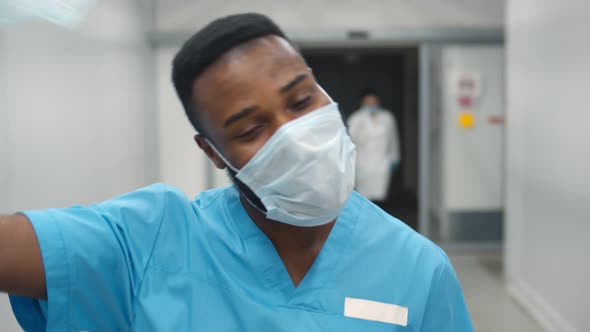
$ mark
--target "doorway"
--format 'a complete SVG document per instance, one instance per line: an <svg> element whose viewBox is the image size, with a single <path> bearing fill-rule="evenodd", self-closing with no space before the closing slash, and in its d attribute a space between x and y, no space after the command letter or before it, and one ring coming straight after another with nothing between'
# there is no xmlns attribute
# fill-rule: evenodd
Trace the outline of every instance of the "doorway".
<svg viewBox="0 0 590 332"><path fill-rule="evenodd" d="M376 90L381 100L382 107L393 113L397 123L401 154L400 167L392 174L388 193L382 207L386 212L403 221L411 227L418 230L418 94L418 49L411 47L391 47L389 48L325 48L321 49L303 48L302 53L319 83L335 101L339 103L341 112L345 122L360 106L360 95L363 90L368 88Z"/></svg>

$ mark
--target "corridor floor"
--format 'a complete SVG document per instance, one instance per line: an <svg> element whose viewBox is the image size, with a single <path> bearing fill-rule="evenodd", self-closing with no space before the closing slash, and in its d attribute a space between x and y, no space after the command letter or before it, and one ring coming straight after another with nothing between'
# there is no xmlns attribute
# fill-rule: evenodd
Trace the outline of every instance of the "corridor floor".
<svg viewBox="0 0 590 332"><path fill-rule="evenodd" d="M467 303L474 324L475 332L543 332L541 328L520 306L511 299L505 287L502 275L502 256L497 254L482 254L478 255L456 254L450 253L449 256L461 282Z"/></svg>

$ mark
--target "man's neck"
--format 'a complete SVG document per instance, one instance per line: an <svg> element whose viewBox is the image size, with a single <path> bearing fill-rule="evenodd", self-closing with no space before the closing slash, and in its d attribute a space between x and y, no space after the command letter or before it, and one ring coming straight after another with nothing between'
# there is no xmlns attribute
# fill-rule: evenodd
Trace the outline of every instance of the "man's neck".
<svg viewBox="0 0 590 332"><path fill-rule="evenodd" d="M255 224L262 230L271 241L275 248L290 276L294 285L298 286L315 260L329 235L335 223L334 221L324 225L313 227L299 227L267 219L259 210L252 206L242 194L240 194L240 200L246 211Z"/></svg>

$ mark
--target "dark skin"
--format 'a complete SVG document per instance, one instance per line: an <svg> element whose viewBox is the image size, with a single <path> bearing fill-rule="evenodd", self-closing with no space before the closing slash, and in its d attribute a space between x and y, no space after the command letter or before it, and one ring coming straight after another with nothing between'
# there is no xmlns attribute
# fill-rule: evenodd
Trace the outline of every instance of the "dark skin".
<svg viewBox="0 0 590 332"><path fill-rule="evenodd" d="M240 168L246 164L280 126L290 121L330 103L330 99L316 84L314 77L301 56L283 39L276 37L264 37L249 42L230 51L209 68L194 84L195 98L199 103L199 116L206 135L235 167ZM24 215L0 215L0 291L38 299L48 299L42 258L36 235L30 222ZM242 195L241 201L252 220L271 239L295 286L299 284L315 260L334 225L334 221L319 227L301 228L270 220L249 204ZM227 167L201 134L194 137L199 146L220 170Z"/></svg>
<svg viewBox="0 0 590 332"><path fill-rule="evenodd" d="M40 299L47 299L44 269L40 250L35 233L31 224L27 218L22 215L0 215L0 292L8 292L12 294L30 297Z"/></svg>
<svg viewBox="0 0 590 332"><path fill-rule="evenodd" d="M203 73L194 83L193 94L199 110L198 117L205 132L194 137L198 145L219 169L226 169L225 163L210 146L204 135L208 138L223 155L230 164L239 169L245 165L266 142L278 128L290 121L330 103L330 99L317 85L314 77L304 60L296 50L282 38L270 36L256 39L231 50L223 56ZM314 227L297 227L267 219L264 215L255 208L241 195L242 204L253 221L270 239L282 260L295 286L298 286L315 260L334 225L334 221L322 226Z"/></svg>

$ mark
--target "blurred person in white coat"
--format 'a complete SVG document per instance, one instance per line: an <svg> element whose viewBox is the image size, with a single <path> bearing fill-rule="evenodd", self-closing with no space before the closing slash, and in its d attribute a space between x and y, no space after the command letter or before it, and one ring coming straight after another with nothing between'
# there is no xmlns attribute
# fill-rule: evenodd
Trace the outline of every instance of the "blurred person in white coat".
<svg viewBox="0 0 590 332"><path fill-rule="evenodd" d="M398 169L400 162L399 134L396 120L392 112L381 107L380 99L375 90L366 88L361 94L361 107L350 116L348 120L349 133L357 148L356 183L356 190L370 200L380 205L386 201L392 175Z"/></svg>

